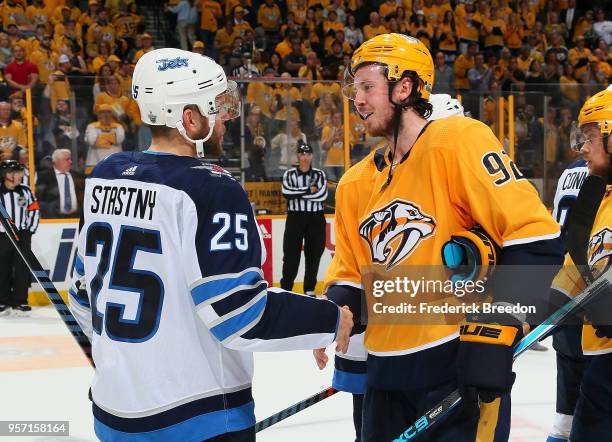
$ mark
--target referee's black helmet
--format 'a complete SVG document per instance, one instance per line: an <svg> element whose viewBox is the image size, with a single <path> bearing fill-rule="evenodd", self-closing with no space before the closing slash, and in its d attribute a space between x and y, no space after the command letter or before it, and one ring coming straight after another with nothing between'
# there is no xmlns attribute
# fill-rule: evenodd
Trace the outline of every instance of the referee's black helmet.
<svg viewBox="0 0 612 442"><path fill-rule="evenodd" d="M15 160L5 160L0 163L0 174L4 180L6 173L13 171L23 171L24 169L23 165L17 161Z"/></svg>

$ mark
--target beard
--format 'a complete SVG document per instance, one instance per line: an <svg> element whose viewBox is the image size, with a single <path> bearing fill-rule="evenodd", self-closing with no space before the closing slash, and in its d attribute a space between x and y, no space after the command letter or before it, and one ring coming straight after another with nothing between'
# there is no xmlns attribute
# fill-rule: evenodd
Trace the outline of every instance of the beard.
<svg viewBox="0 0 612 442"><path fill-rule="evenodd" d="M223 130L218 130L218 128L213 128L213 132L208 140L204 144L205 156L216 157L221 156L222 150L221 145L223 136L225 131ZM209 127L207 126L202 129L197 138L193 139L203 139L207 136L209 131Z"/></svg>
<svg viewBox="0 0 612 442"><path fill-rule="evenodd" d="M394 130L394 119L392 116L387 118L383 122L379 121L374 125L370 126L367 131L370 136L377 137L389 137L393 136Z"/></svg>

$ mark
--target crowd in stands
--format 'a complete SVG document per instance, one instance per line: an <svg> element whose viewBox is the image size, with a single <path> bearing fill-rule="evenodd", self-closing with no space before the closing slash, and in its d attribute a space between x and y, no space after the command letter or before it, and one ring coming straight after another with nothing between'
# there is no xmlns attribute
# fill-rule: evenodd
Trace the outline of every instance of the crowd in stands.
<svg viewBox="0 0 612 442"><path fill-rule="evenodd" d="M547 0L451 0L184 0L137 2L133 0L4 0L0 5L0 152L3 158L19 158L27 146L24 90L31 89L36 166L52 168L50 159L55 149L69 149L75 154L74 167L86 173L99 161L115 151L146 148L150 135L131 96L131 73L138 58L154 48L153 29L144 29L143 10L149 8L168 25L164 44L214 57L240 83L246 100L245 119L231 122L224 144L226 157L240 158L240 143L244 140L248 162L246 181L276 180L295 162L296 145L304 141L313 146L330 179L337 180L343 174L345 133L340 82L353 50L365 40L382 33L397 32L420 39L430 48L435 65L434 92L460 96L467 111L493 127L497 126L499 97L514 95L517 150L522 156L516 162L530 165L527 173L537 177L540 157L552 165L570 160L567 138L571 122L584 98L608 85L611 75L612 20L605 1ZM358 117L351 112L348 137L353 159L365 155L372 146Z"/></svg>
<svg viewBox="0 0 612 442"><path fill-rule="evenodd" d="M612 75L612 20L604 2L565 0L487 0L473 1L417 0L300 0L226 1L204 0L197 5L200 13L198 37L204 44L204 52L220 61L228 74L244 81L248 114L246 126L247 149L252 169L247 179L266 180L277 171L282 171L294 160L290 155L299 139L305 138L319 149L324 167L333 180L342 175L344 134L341 96L338 83L351 54L363 41L381 33L396 32L420 39L429 47L435 62L434 92L461 96L465 108L495 130L498 124L498 97L512 94L516 97L515 106L517 146L527 176L541 176L543 167L566 165L572 154L568 147L569 125L584 99L607 85ZM367 152L363 125L351 118L350 139L353 158ZM228 147L239 146L240 130L236 128ZM254 82L254 78L265 79L268 83Z"/></svg>

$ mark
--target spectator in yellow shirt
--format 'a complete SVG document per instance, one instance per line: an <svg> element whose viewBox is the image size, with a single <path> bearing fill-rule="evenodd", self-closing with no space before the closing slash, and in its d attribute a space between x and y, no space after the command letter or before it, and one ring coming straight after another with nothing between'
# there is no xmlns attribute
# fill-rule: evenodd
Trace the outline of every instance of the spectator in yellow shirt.
<svg viewBox="0 0 612 442"><path fill-rule="evenodd" d="M415 14L412 15L410 22L410 34L415 37L422 41L427 47L431 47L430 40L433 36L433 29L432 25L428 22L423 10L417 10Z"/></svg>
<svg viewBox="0 0 612 442"><path fill-rule="evenodd" d="M436 26L442 19L442 15L438 15L439 13L438 8L433 4L433 0L424 0L424 3L421 9L423 12L427 21L432 27Z"/></svg>
<svg viewBox="0 0 612 442"><path fill-rule="evenodd" d="M292 43L291 43L294 38L298 37L298 34L294 30L287 28L284 39L276 45L275 50L279 55L282 59L292 51ZM303 42L301 45L301 53L306 55L307 49Z"/></svg>
<svg viewBox="0 0 612 442"><path fill-rule="evenodd" d="M303 25L306 20L307 13L306 0L296 0L298 1L289 7L289 11L293 13L295 22L299 25Z"/></svg>
<svg viewBox="0 0 612 442"><path fill-rule="evenodd" d="M327 176L334 181L338 181L342 175L344 162L344 128L341 112L334 112L331 116L329 123L325 124L322 129L321 140L321 148L326 153L325 158L324 165Z"/></svg>
<svg viewBox="0 0 612 442"><path fill-rule="evenodd" d="M11 118L11 106L7 101L2 101L0 104L0 154L2 160L10 160L14 150L18 147L24 148L27 147L27 142L25 129L23 125L17 121Z"/></svg>
<svg viewBox="0 0 612 442"><path fill-rule="evenodd" d="M489 15L483 22L485 38L484 39L485 48L488 52L492 52L498 57L500 52L504 45L504 35L506 31L506 24L504 19L499 18L497 8L491 7L489 11Z"/></svg>
<svg viewBox="0 0 612 442"><path fill-rule="evenodd" d="M147 33L143 33L140 37L142 48L135 53L133 61L134 64L137 63L140 58L145 54L155 49L152 43L153 43L152 36Z"/></svg>
<svg viewBox="0 0 612 442"><path fill-rule="evenodd" d="M381 22L379 14L375 12L371 12L369 18L370 16L370 23L364 26L363 30L364 36L366 41L377 35L383 34L387 32L385 26Z"/></svg>
<svg viewBox="0 0 612 442"><path fill-rule="evenodd" d="M114 48L115 42L115 28L109 21L108 12L104 9L99 9L96 22L92 23L89 28L86 35L86 40L89 44L97 42L100 39L109 43L112 48Z"/></svg>
<svg viewBox="0 0 612 442"><path fill-rule="evenodd" d="M444 54L447 61L454 61L458 47L457 46L456 29L455 18L452 11L446 11L440 24L436 28L435 35L438 40L439 48Z"/></svg>
<svg viewBox="0 0 612 442"><path fill-rule="evenodd" d="M204 43L207 48L213 48L214 45L215 35L218 29L219 23L223 16L223 12L220 3L215 0L201 0L196 2L196 6L200 12L200 26L198 36Z"/></svg>
<svg viewBox="0 0 612 442"><path fill-rule="evenodd" d="M64 6L60 8L61 14L54 22L54 35L64 35L66 26L68 22L74 22L75 31L79 38L83 37L82 36L82 31L81 26L78 22L78 16L76 21L74 18L71 10L68 6Z"/></svg>
<svg viewBox="0 0 612 442"><path fill-rule="evenodd" d="M314 84L312 88L312 93L310 100L317 106L318 106L323 96L327 94L334 96L341 96L341 87L336 78L332 69L328 65L324 63L321 68L322 80Z"/></svg>
<svg viewBox="0 0 612 442"><path fill-rule="evenodd" d="M99 71L101 66L106 63L111 53L110 45L107 42L101 41L98 46L98 53L91 62L91 72L97 75Z"/></svg>
<svg viewBox="0 0 612 442"><path fill-rule="evenodd" d="M121 63L118 70L115 74L119 78L121 86L122 94L130 97L132 92L132 74L132 66L128 59L124 59ZM194 47L195 50L195 44Z"/></svg>
<svg viewBox="0 0 612 442"><path fill-rule="evenodd" d="M87 11L82 13L78 20L78 22L85 31L86 33L86 28L88 28L96 21L99 8L99 4L98 0L88 0L88 7Z"/></svg>
<svg viewBox="0 0 612 442"><path fill-rule="evenodd" d="M51 32L49 21L50 23L50 12L48 8L45 4L43 0L34 0L32 5L27 6L25 13L27 19L31 25L35 26L39 25L43 25L46 27L45 32Z"/></svg>
<svg viewBox="0 0 612 442"><path fill-rule="evenodd" d="M53 25L57 25L57 24L68 20L72 20L76 22L79 20L81 13L80 9L73 5L73 0L67 0L67 4L61 5L56 7L50 20Z"/></svg>
<svg viewBox="0 0 612 442"><path fill-rule="evenodd" d="M324 35L329 35L330 31L335 32L344 29L344 24L338 20L337 14L335 10L330 10L328 14L327 18L323 23L323 31Z"/></svg>
<svg viewBox="0 0 612 442"><path fill-rule="evenodd" d="M17 25L23 25L27 23L27 20L24 7L19 3L14 0L6 0L2 8L2 22L5 30L11 22Z"/></svg>
<svg viewBox="0 0 612 442"><path fill-rule="evenodd" d="M125 138L125 133L122 125L113 120L113 111L111 106L107 104L99 105L98 112L98 120L87 125L85 136L85 140L89 148L87 153L86 164L86 173L88 173L102 160L114 153L122 152L122 144Z"/></svg>
<svg viewBox="0 0 612 442"><path fill-rule="evenodd" d="M105 83L105 90L96 97L93 110L96 115L102 106L106 104L111 106L114 121L121 123L126 131L131 132L135 132L141 123L140 114L136 102L131 98L123 94L121 87L121 79L116 75L110 75L104 79Z"/></svg>
<svg viewBox="0 0 612 442"><path fill-rule="evenodd" d="M135 37L142 20L142 16L129 12L126 8L125 3L121 2L119 4L119 12L113 16L112 23L115 28L117 38L125 40L130 47L133 46Z"/></svg>
<svg viewBox="0 0 612 442"><path fill-rule="evenodd" d="M455 77L455 88L459 91L470 91L470 86L467 74L470 69L474 67L475 62L474 57L477 51L477 44L474 42L470 42L467 47L467 52L464 54L460 54L455 61L454 67Z"/></svg>
<svg viewBox="0 0 612 442"><path fill-rule="evenodd" d="M276 3L272 0L265 0L265 3L261 4L258 10L257 15L257 23L263 28L265 32L269 34L278 32L282 21L282 17L280 9Z"/></svg>
<svg viewBox="0 0 612 442"><path fill-rule="evenodd" d="M48 82L49 76L56 68L56 63L59 56L51 50L51 39L49 35L46 35L42 40L38 48L31 53L30 60L38 67L39 75L39 81L44 87Z"/></svg>
<svg viewBox="0 0 612 442"><path fill-rule="evenodd" d="M253 30L250 24L244 19L245 9L239 5L234 8L233 12L234 30L238 32L240 36L244 36L244 33L248 30Z"/></svg>
<svg viewBox="0 0 612 442"><path fill-rule="evenodd" d="M505 46L509 48L511 53L515 57L519 55L521 48L523 44L523 39L525 35L522 23L520 21L519 16L513 12L508 15L508 22L504 36L504 40ZM499 10L497 14L500 14Z"/></svg>
<svg viewBox="0 0 612 442"><path fill-rule="evenodd" d="M68 56L63 54L58 58L59 69L49 76L47 85L44 90L44 96L49 98L52 111L55 112L57 101L61 99L66 100L70 100L71 86L68 77L71 71L72 65Z"/></svg>
<svg viewBox="0 0 612 442"><path fill-rule="evenodd" d="M232 17L227 17L223 27L217 30L215 37L214 45L218 55L225 57L229 55L232 51L233 45L235 38L240 36L240 33L234 27L234 21Z"/></svg>
<svg viewBox="0 0 612 442"><path fill-rule="evenodd" d="M276 109L275 97L273 88L267 83L261 82L251 82L248 84L246 98L246 103L251 107L257 106L261 111L263 116L267 119L271 118ZM264 71L264 76L270 76L271 72L269 71Z"/></svg>
<svg viewBox="0 0 612 442"><path fill-rule="evenodd" d="M591 55L590 49L585 47L585 40L584 36L579 36L576 40L576 46L568 51L568 59L570 64L576 68L579 61L583 67L586 63Z"/></svg>
<svg viewBox="0 0 612 442"><path fill-rule="evenodd" d="M380 4L378 11L379 16L382 17L386 17L390 15L395 15L397 7L399 6L396 0L385 0L384 2Z"/></svg>

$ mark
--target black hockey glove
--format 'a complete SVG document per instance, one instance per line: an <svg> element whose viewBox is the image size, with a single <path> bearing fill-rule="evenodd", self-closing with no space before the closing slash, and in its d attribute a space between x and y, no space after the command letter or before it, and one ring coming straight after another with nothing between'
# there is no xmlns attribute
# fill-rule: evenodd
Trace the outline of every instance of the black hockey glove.
<svg viewBox="0 0 612 442"><path fill-rule="evenodd" d="M586 318L596 330L596 336L600 338L612 338L612 290L608 290L603 293L597 295L595 299L587 304L585 308L586 312Z"/></svg>
<svg viewBox="0 0 612 442"><path fill-rule="evenodd" d="M515 379L515 374L512 370L513 356L513 347L523 336L522 323L513 316L503 314L499 315L488 315L480 318L481 322L464 322L460 328L460 340L457 365L458 369L458 382L461 395L467 400L474 400L478 397L482 402L488 403L505 394L510 392Z"/></svg>

